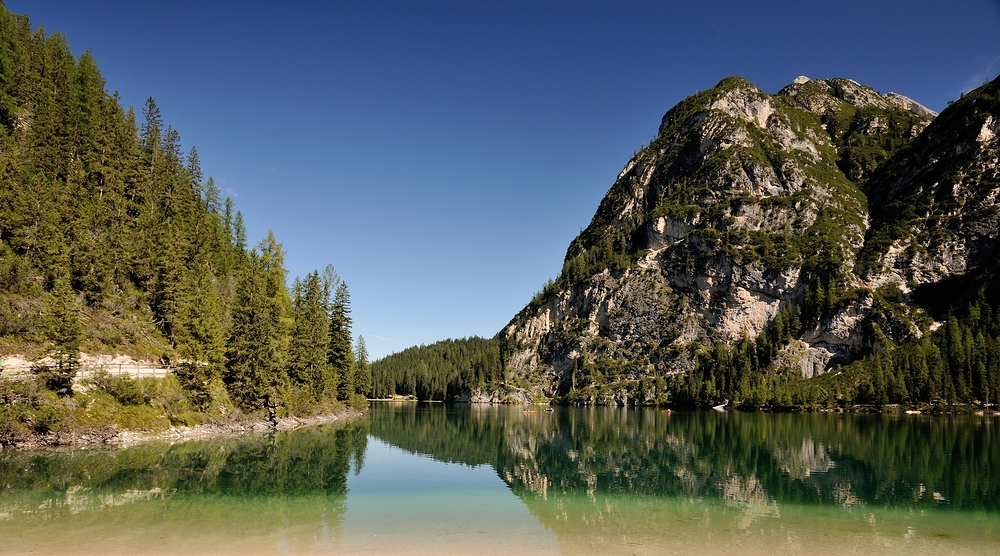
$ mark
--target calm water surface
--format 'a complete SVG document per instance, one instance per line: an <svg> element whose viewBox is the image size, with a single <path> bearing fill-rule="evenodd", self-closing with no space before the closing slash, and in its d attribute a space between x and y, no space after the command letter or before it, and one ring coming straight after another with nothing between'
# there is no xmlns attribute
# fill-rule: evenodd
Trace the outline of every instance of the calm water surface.
<svg viewBox="0 0 1000 556"><path fill-rule="evenodd" d="M120 450L0 452L0 554L508 554L1000 554L1000 440L996 418L964 417L667 413L659 410L585 409L558 408L553 412L524 413L522 408L379 403L364 419L341 427L316 428L264 436L146 445Z"/></svg>

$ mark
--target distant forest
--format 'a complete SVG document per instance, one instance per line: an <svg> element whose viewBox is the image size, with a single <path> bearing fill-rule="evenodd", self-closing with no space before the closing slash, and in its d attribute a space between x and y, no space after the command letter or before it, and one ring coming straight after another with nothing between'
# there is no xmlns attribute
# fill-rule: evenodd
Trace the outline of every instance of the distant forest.
<svg viewBox="0 0 1000 556"><path fill-rule="evenodd" d="M330 266L286 285L285 252L272 233L254 245L249 244L242 216L210 177L204 177L196 148L183 149L179 132L166 124L152 97L138 115L105 90L105 83L89 50L75 59L63 34L33 29L27 18L0 8L0 350L54 361L36 369L41 388L71 399L80 350L93 353L121 353L158 360L175 368L176 379L193 410L235 406L245 412L302 413L362 398L372 391L364 339L352 345L349 289ZM30 412L47 398L23 385L5 384L3 411L24 410L8 418L32 423Z"/></svg>
<svg viewBox="0 0 1000 556"><path fill-rule="evenodd" d="M378 398L388 398L394 395L411 396L419 400L452 400L464 393L498 386L502 382L503 374L498 340L472 337L456 340L447 340L424 346L415 346L376 361L371 365L374 385L374 396Z"/></svg>

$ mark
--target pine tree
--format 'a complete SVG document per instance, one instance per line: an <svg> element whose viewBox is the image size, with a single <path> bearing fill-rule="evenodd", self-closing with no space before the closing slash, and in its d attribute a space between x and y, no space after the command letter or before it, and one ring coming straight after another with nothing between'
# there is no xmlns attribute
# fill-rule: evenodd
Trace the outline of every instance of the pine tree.
<svg viewBox="0 0 1000 556"><path fill-rule="evenodd" d="M49 337L53 346L49 356L56 361L53 365L42 366L35 369L48 388L63 396L73 395L72 381L77 373L79 365L80 344L83 332L76 304L75 296L66 279L61 279L56 282L51 295L48 314L49 322Z"/></svg>
<svg viewBox="0 0 1000 556"><path fill-rule="evenodd" d="M372 379L372 373L368 358L368 353L364 337L359 335L356 343L355 352L356 361L355 386L355 393L368 397L374 397Z"/></svg>
<svg viewBox="0 0 1000 556"><path fill-rule="evenodd" d="M293 306L294 320L289 350L289 374L293 384L306 388L315 400L335 396L336 382L326 355L330 341L330 330L321 281L317 271L307 275L305 280L298 283L295 289Z"/></svg>
<svg viewBox="0 0 1000 556"><path fill-rule="evenodd" d="M330 319L330 343L328 353L328 361L338 376L338 398L342 400L349 400L354 391L354 356L352 352L352 341L350 309L350 298L347 285L342 280L336 289Z"/></svg>

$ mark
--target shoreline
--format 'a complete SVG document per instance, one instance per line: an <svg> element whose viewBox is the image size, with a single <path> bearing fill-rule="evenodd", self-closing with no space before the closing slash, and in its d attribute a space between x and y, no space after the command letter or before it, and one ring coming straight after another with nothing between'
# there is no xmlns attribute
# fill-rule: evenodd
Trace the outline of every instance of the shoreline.
<svg viewBox="0 0 1000 556"><path fill-rule="evenodd" d="M971 403L937 404L918 402L905 404L884 404L880 406L873 404L857 404L848 406L822 407L805 405L797 406L771 406L749 407L737 405L725 405L722 412L788 414L831 413L883 415L955 415L1000 416L1000 408L993 404L988 407ZM630 409L644 409L682 411L720 411L713 406L675 405L601 404L557 402L550 399L533 400L529 402L496 400L492 401L476 400L433 400L369 398L369 402L393 403L441 403L462 406L481 406L540 407L569 407L586 408L595 407Z"/></svg>
<svg viewBox="0 0 1000 556"><path fill-rule="evenodd" d="M148 442L162 441L177 442L287 431L316 426L347 422L364 416L367 412L351 409L345 409L307 417L291 417L279 418L276 426L272 426L266 418L241 420L229 422L217 422L205 423L193 426L178 426L163 430L120 430L115 426L111 427L84 429L67 432L53 432L32 435L19 442L0 447L0 453L7 451L24 451L42 449L102 447L115 448L125 448Z"/></svg>

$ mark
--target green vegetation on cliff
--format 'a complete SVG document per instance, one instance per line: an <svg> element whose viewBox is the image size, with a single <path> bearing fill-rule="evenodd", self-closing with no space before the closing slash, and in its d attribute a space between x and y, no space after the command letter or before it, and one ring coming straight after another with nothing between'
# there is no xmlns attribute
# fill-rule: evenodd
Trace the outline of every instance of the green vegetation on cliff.
<svg viewBox="0 0 1000 556"><path fill-rule="evenodd" d="M988 322L997 306L992 289L1000 258L998 146L1000 78L962 97L939 116L904 97L882 94L847 79L798 79L775 95L767 95L742 78L726 78L711 89L690 96L665 114L657 138L633 156L604 198L590 224L569 246L561 274L546 285L500 334L509 387L522 390L521 397L585 404L633 404L714 405L727 400L742 407L829 407L965 403L994 408L999 394L1000 362L993 354L996 332Z"/></svg>
<svg viewBox="0 0 1000 556"><path fill-rule="evenodd" d="M866 189L871 205L872 224L867 235L865 247L859 257L859 272L877 273L885 269L881 260L894 244L906 247L905 256L909 258L933 256L933 252L955 241L970 231L988 242L1000 211L994 195L1000 181L1000 169L990 160L996 160L998 149L996 141L982 140L984 130L995 136L1000 126L1000 82L1000 76L950 104L926 131L920 140L908 144L894 157L878 167ZM969 253L974 272L995 269L994 249L987 243ZM968 294L976 293L973 287L967 289Z"/></svg>

